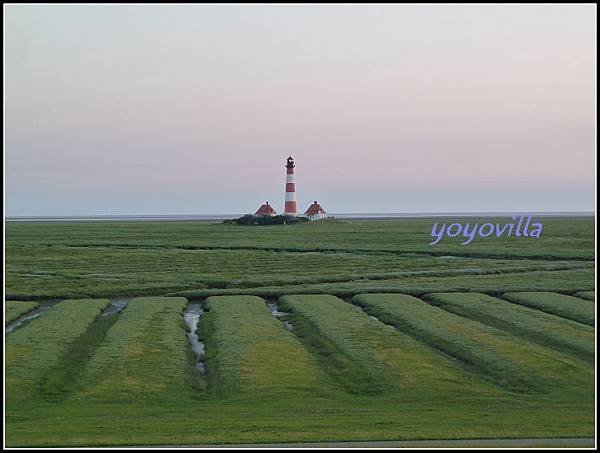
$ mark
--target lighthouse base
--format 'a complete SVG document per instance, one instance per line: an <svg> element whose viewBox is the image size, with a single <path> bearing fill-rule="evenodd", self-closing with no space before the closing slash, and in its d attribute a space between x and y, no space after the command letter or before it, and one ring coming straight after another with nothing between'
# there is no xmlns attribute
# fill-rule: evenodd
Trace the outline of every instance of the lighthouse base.
<svg viewBox="0 0 600 453"><path fill-rule="evenodd" d="M284 214L293 216L297 216L297 206L295 201L286 201L285 203Z"/></svg>

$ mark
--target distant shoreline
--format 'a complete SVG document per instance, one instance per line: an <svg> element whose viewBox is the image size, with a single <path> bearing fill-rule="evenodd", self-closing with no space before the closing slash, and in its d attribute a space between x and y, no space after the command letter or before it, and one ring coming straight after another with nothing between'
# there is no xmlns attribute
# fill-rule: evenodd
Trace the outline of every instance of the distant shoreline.
<svg viewBox="0 0 600 453"><path fill-rule="evenodd" d="M243 214L199 214L197 215L101 215L79 216L5 216L5 222L70 222L109 221L215 221L236 218ZM492 212L468 213L463 213L332 213L329 217L348 220L384 220L426 218L463 218L486 217L511 217L515 215L530 215L540 217L595 217L595 212Z"/></svg>

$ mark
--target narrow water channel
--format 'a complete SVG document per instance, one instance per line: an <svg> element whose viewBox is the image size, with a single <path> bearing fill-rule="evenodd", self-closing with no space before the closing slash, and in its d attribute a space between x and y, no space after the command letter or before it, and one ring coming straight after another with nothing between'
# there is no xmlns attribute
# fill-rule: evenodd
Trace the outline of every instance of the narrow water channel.
<svg viewBox="0 0 600 453"><path fill-rule="evenodd" d="M20 327L25 323L37 318L43 315L55 305L63 299L53 299L55 300L37 301L40 305L39 307L23 315L5 327L5 335L9 334Z"/></svg>
<svg viewBox="0 0 600 453"><path fill-rule="evenodd" d="M371 318L376 321L380 322L384 324L388 327L392 329L396 329L396 327L392 325L386 323L382 321L378 318L374 316L370 315L369 315L363 310L361 310Z"/></svg>
<svg viewBox="0 0 600 453"><path fill-rule="evenodd" d="M110 300L110 305L103 311L102 316L107 316L120 313L123 309L127 306L131 299L129 298L115 298Z"/></svg>
<svg viewBox="0 0 600 453"><path fill-rule="evenodd" d="M186 309L183 314L183 318L189 329L189 331L187 335L196 358L196 366L200 373L204 374L206 369L204 358L205 344L199 340L197 333L197 329L200 318L204 312L201 302L188 304Z"/></svg>
<svg viewBox="0 0 600 453"><path fill-rule="evenodd" d="M365 308L357 304L353 303L352 298L345 298L344 301L349 304L357 308L367 315L368 317L385 325L389 328L396 330L398 329L394 326L386 323L380 319L368 313L365 309Z"/></svg>
<svg viewBox="0 0 600 453"><path fill-rule="evenodd" d="M289 313L287 312L280 311L278 306L277 303L273 302L268 302L267 304L269 309L271 312L271 314L283 322L284 326L289 330L293 330L293 325L290 321L281 319L283 317L289 316Z"/></svg>

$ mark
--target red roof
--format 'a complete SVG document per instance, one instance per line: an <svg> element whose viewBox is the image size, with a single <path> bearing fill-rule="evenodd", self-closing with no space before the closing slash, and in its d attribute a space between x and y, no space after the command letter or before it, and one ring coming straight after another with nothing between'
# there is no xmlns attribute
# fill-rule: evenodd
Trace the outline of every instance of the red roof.
<svg viewBox="0 0 600 453"><path fill-rule="evenodd" d="M305 215L309 216L321 213L325 214L326 213L324 209L316 202L318 201L314 201L314 203L310 205L306 212L305 211Z"/></svg>
<svg viewBox="0 0 600 453"><path fill-rule="evenodd" d="M267 201L266 203L262 204L255 214L257 216L274 215L277 213Z"/></svg>

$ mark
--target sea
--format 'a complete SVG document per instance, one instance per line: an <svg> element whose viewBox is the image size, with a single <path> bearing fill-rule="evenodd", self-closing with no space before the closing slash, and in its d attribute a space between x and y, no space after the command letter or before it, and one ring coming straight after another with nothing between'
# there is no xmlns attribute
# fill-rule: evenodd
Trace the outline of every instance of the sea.
<svg viewBox="0 0 600 453"><path fill-rule="evenodd" d="M524 215L530 215L536 217L595 217L595 212L476 212L428 213L407 212L409 213L338 213L328 214L329 218L344 219L385 220L419 218L469 218L492 217L508 217ZM189 215L98 215L66 216L6 216L4 221L11 222L83 222L106 221L215 221L236 218L244 214L201 214Z"/></svg>

